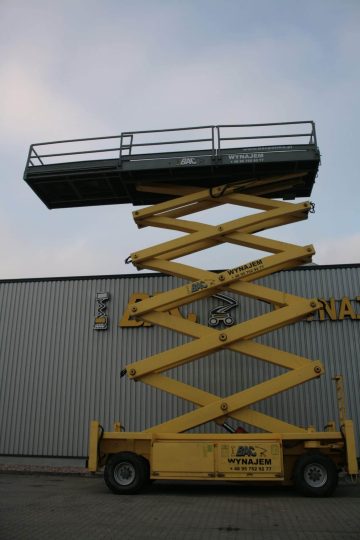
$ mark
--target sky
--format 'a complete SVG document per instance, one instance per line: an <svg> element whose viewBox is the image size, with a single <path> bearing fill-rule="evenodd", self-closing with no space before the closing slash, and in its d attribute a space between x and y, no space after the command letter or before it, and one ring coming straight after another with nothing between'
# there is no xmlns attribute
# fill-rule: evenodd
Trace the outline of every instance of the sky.
<svg viewBox="0 0 360 540"><path fill-rule="evenodd" d="M314 244L316 251L313 261L318 264L360 263L360 183L358 162L360 66L360 2L356 0L189 0L60 0L0 0L0 249L2 256L0 279L133 273L137 270L123 261L131 252L174 237L174 233L149 228L138 230L132 218L132 205L120 205L49 210L22 179L30 144L54 140L117 135L125 131L208 125L278 122L304 120L315 120L322 163L311 198L316 205L316 212L308 221L266 232L267 236L303 245ZM215 255L205 252L186 258L186 262L206 268L232 267L258 257L231 246L222 246ZM210 217L214 223L227 221L230 211L222 210Z"/></svg>

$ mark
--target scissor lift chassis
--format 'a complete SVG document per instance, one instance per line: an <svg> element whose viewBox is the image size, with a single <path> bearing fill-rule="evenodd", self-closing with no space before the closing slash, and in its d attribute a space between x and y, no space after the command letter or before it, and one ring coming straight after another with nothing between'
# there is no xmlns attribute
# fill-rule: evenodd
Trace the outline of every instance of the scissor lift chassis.
<svg viewBox="0 0 360 540"><path fill-rule="evenodd" d="M253 281L277 271L310 261L314 251L312 246L299 246L262 237L254 233L308 218L311 203L291 203L236 192L236 186L224 185L213 189L197 191L193 188L174 186L157 186L139 188L177 195L177 198L134 212L134 218L139 227L154 226L186 232L186 236L131 254L130 259L137 267L161 271L184 278L191 283L129 306L131 315L144 321L183 333L195 339L185 344L128 365L124 371L130 379L138 380L194 403L196 407L193 411L138 433L106 432L99 438L100 428L98 422L92 423L90 448L89 469L94 472L101 464L105 464L105 477L110 489L118 493L138 491L146 479L182 479L295 482L304 493L311 495L330 495L336 486L338 469L344 466L351 475L357 473L357 466L352 421L345 418L344 401L341 376L337 378L341 429L337 432L334 421L329 421L325 432L318 432L313 427L303 428L266 415L250 408L257 402L322 375L324 371L321 363L258 343L256 337L307 317L321 306L316 299L306 299L260 286ZM224 398L161 375L165 371L222 349L226 348L287 369L286 373ZM169 310L209 296L221 291L228 291L266 302L272 306L271 311L225 330L218 330L168 314ZM177 258L217 245L226 242L270 252L268 256L220 273L210 272L172 261ZM231 204L258 209L257 213L214 226L181 219L185 215L225 204ZM211 420L222 425L227 418L232 418L261 429L264 433L237 433L224 435L188 434L183 433Z"/></svg>
<svg viewBox="0 0 360 540"><path fill-rule="evenodd" d="M208 138L187 139L179 142L196 145L208 141L210 148L170 153L134 154L136 148L180 143L176 141L136 143L137 137L159 132L121 133L118 159L93 160L93 153L113 152L116 148L104 148L107 141L116 137L47 143L31 145L24 178L49 208L124 203L152 205L132 213L139 228L151 226L183 232L184 236L131 254L128 260L139 269L145 268L184 278L187 284L128 306L133 318L179 332L193 339L185 344L127 365L121 374L167 392L194 404L193 411L140 432L123 432L121 424L116 422L113 432L105 432L97 420L91 423L88 468L94 472L105 465L105 482L115 493L135 493L150 479L180 479L294 483L306 495L323 496L331 494L337 485L338 470L342 468L352 475L358 472L353 424L346 416L342 376L335 376L339 410L339 430L331 419L322 433L311 427L301 427L262 413L252 407L256 403L318 377L325 372L320 361L312 360L259 343L257 337L303 319L322 307L316 299L307 299L259 285L255 281L272 273L310 262L314 253L313 245L300 246L263 237L257 233L306 219L313 206L310 202L292 203L279 199L293 199L310 195L320 160L313 122L295 122L296 126L310 123L311 133L286 134L286 137L310 137L308 144L283 145L242 148L222 148L228 141L275 138L277 142L281 135L236 137L232 135L233 128L254 128L254 126L204 126L194 130L210 130ZM226 397L221 397L163 375L165 371L206 356L224 348L248 357L278 366L286 371L271 379ZM226 291L267 303L270 308L264 314L231 327L210 327L170 314L173 309ZM271 254L221 272L211 272L173 261L196 252L217 246L225 242ZM223 205L232 205L254 209L255 213L214 226L181 218L202 211L212 209ZM198 434L186 432L211 421L230 429L228 418L253 427L257 433ZM84 144L94 140L101 143L100 150L73 150L72 144ZM93 161L78 161L81 154L92 157ZM70 146L70 151L63 152L64 143ZM170 132L189 132L188 128ZM52 151L43 153L50 143ZM281 128L293 124L278 124Z"/></svg>

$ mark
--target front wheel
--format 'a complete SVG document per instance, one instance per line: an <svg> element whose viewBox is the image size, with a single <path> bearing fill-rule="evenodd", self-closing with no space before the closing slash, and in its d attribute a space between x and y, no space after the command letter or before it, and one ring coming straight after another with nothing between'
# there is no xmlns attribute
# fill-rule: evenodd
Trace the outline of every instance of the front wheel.
<svg viewBox="0 0 360 540"><path fill-rule="evenodd" d="M322 454L306 454L299 458L295 466L294 475L295 485L305 496L320 497L326 497L332 495L336 488L338 481L338 474L337 469L333 461L328 457Z"/></svg>
<svg viewBox="0 0 360 540"><path fill-rule="evenodd" d="M146 460L141 456L130 452L121 452L110 456L105 467L104 474L104 479L106 484L110 490L117 494L131 494L139 492L149 479L149 469L147 466Z"/></svg>

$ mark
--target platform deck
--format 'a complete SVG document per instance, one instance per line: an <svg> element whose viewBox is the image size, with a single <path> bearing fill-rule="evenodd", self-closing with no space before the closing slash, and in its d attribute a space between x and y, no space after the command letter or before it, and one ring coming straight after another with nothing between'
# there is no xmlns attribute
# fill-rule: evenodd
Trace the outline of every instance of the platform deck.
<svg viewBox="0 0 360 540"><path fill-rule="evenodd" d="M116 137L51 142L31 145L24 175L25 180L49 209L59 208L114 204L146 205L166 200L168 196L137 191L137 186L162 183L187 185L192 187L209 188L225 184L237 183L239 191L264 195L271 198L293 199L299 197L308 197L311 193L320 162L320 155L317 147L314 127L312 123L312 132L304 134L288 134L282 138L311 136L307 144L278 144L234 147L234 142L252 142L256 139L274 139L283 137L277 134L272 136L264 135L253 137L221 137L220 128L231 128L244 126L212 126L185 129L210 130L209 138L155 142L134 142L140 134L169 133L164 130L152 132L128 132ZM156 145L163 147L169 144L175 147L172 151L152 152ZM96 149L86 149L95 141L100 147ZM114 138L117 146L108 148L104 142L114 144ZM135 153L139 147L145 148L146 152ZM199 149L199 143L208 147ZM47 153L50 145L51 153Z"/></svg>

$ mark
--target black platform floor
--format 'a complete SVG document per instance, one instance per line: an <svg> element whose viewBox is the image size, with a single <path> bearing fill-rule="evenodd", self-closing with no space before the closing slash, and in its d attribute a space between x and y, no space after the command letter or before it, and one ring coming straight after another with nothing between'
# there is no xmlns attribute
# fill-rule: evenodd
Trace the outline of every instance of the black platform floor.
<svg viewBox="0 0 360 540"><path fill-rule="evenodd" d="M160 202L170 198L169 196L137 191L137 186L162 183L177 185L195 186L204 189L232 183L239 183L239 191L264 195L270 198L293 199L299 197L308 197L311 193L320 162L320 155L317 147L311 144L289 146L238 148L222 150L220 156L215 156L209 151L204 150L188 152L137 155L119 159L97 159L85 161L71 161L46 165L28 165L25 170L24 179L49 209L58 208L114 204L122 204L145 205ZM288 174L291 178L285 179Z"/></svg>

